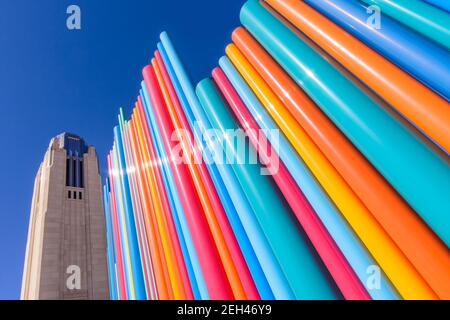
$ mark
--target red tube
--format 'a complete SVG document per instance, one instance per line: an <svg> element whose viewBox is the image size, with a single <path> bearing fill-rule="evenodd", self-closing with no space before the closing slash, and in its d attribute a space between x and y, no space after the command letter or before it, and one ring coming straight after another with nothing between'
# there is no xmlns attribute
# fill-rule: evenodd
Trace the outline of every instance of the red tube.
<svg viewBox="0 0 450 320"><path fill-rule="evenodd" d="M260 299L260 297L237 241L232 230L225 212L219 198L216 190L203 160L198 166L201 177L207 191L210 200L211 200L217 222L213 221L208 223L218 223L219 227L222 232L226 245L230 252L231 258L236 268L242 286L245 292L245 298L252 300ZM179 101L174 88L161 57L160 53L157 50L155 57L171 99L182 128L188 133L192 150L198 154L195 157L201 158L201 154L193 141L193 134Z"/></svg>
<svg viewBox="0 0 450 320"><path fill-rule="evenodd" d="M233 41L294 117L358 196L388 234L440 298L450 297L450 283L449 279L450 257L448 249L380 174L339 130L332 122L314 103L264 49L245 29L240 27L235 30L232 35Z"/></svg>
<svg viewBox="0 0 450 320"><path fill-rule="evenodd" d="M116 254L116 262L118 278L118 287L121 300L127 300L127 292L125 283L124 268L122 258L122 251L120 237L119 232L119 228L117 214L117 210L115 198L115 191L112 173L112 163L111 154L109 154L107 158L108 164L108 169L110 185L111 198L112 220L115 246Z"/></svg>
<svg viewBox="0 0 450 320"><path fill-rule="evenodd" d="M207 288L211 299L222 299L229 300L233 298L232 292L222 265L210 231L204 217L200 201L190 178L188 169L186 164L169 161L177 188L179 192L181 202L186 215L188 224L192 235L195 248L199 255L199 260L204 276ZM151 65L147 65L143 70L143 75L157 122L162 136L165 149L170 158L175 157L174 151L177 147L176 142L171 139L174 128L167 110L162 98L160 90L158 86L154 71Z"/></svg>
<svg viewBox="0 0 450 320"><path fill-rule="evenodd" d="M165 188L163 183L161 174L160 170L160 166L154 166L154 173L156 181L156 188L160 194L163 206L168 232L172 241L172 244L180 274L182 283L183 283L183 288L187 299L191 300L193 299L193 295L189 280L180 245L176 231ZM157 159L156 152L154 148L153 143L149 141L148 128L147 126L142 126L141 124L141 130L145 131L144 137L148 146L150 157L152 159ZM138 105L143 105L140 96L138 99ZM142 119L139 117L140 121Z"/></svg>
<svg viewBox="0 0 450 320"><path fill-rule="evenodd" d="M278 171L272 165L268 167L276 183L285 197L310 240L346 299L361 300L370 300L371 298L328 232L319 219L313 209L281 160L278 159L279 163ZM259 126L252 116L227 78L223 71L219 67L213 70L213 77L238 119L241 125L249 136L251 142L265 163L271 159L269 155L279 157L271 147L270 143L265 141L265 137L258 137L257 132L261 132Z"/></svg>
<svg viewBox="0 0 450 320"><path fill-rule="evenodd" d="M151 179L148 167L143 166L139 170L141 174L139 174L142 200L142 204L144 207L144 220L153 264L153 268L158 295L158 299L162 300L173 299L174 295L172 289L170 286L170 280L162 243L160 235L157 231L157 226L155 209L153 206L150 188ZM133 137L138 147L134 149L139 163L147 163L155 159L148 159L148 153L143 148L143 142L139 140L138 130L134 130L133 133ZM139 125L138 121L135 125Z"/></svg>

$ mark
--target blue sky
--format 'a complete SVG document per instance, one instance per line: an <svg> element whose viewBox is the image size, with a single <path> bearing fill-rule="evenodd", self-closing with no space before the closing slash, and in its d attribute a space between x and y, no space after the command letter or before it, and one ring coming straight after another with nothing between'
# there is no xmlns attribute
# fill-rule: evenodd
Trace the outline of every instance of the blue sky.
<svg viewBox="0 0 450 320"><path fill-rule="evenodd" d="M156 47L159 34L163 29L169 33L194 81L198 81L209 75L230 39L231 32L239 23L239 10L245 0L40 0L35 0L0 1L0 185L0 299L14 299L19 298L27 230L34 177L51 137L61 132L68 131L81 135L87 142L96 146L103 175L105 170L105 156L111 145L118 107L123 107L129 112L139 89L142 68L148 61ZM69 31L66 27L66 9L71 3L81 7L81 30Z"/></svg>

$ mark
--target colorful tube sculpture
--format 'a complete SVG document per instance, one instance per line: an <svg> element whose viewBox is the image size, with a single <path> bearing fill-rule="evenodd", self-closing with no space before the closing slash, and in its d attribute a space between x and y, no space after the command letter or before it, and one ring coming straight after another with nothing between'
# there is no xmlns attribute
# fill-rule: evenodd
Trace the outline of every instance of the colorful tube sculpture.
<svg viewBox="0 0 450 320"><path fill-rule="evenodd" d="M368 6L356 0L306 0L305 2L322 13L334 22L375 50L395 64L438 93L448 100L450 100L450 87L446 84L450 82L450 52L434 42L418 34L409 28L385 15L380 18L380 23L379 28L368 23Z"/></svg>
<svg viewBox="0 0 450 320"><path fill-rule="evenodd" d="M375 5L379 7L383 13L385 13L421 34L435 41L450 50L450 17L447 13L432 6L420 0L361 0L370 5Z"/></svg>
<svg viewBox="0 0 450 320"><path fill-rule="evenodd" d="M440 9L445 10L450 13L450 2L449 2L445 0L423 0L431 4Z"/></svg>
<svg viewBox="0 0 450 320"><path fill-rule="evenodd" d="M108 175L103 189L110 296L112 300L304 299L394 300L399 299L450 299L450 147L449 80L448 12L441 1L398 1L364 0L365 4L350 0L323 1L249 0L243 7L240 18L243 26L237 29L211 77L194 86L168 35L164 32L150 63L143 68L141 88L128 120L121 108L114 132L114 143L107 157ZM364 19L369 5L379 5L387 15L382 29L368 28ZM417 16L410 14L414 8L424 8Z"/></svg>

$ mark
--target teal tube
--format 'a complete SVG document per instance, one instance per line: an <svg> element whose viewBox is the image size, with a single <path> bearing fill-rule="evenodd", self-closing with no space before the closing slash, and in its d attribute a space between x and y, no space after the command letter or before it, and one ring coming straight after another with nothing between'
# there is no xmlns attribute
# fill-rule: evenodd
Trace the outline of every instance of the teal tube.
<svg viewBox="0 0 450 320"><path fill-rule="evenodd" d="M450 12L450 1L446 0L423 0L425 1L440 9L447 11L449 14Z"/></svg>
<svg viewBox="0 0 450 320"><path fill-rule="evenodd" d="M276 152L279 156L302 191L345 257L372 298L378 300L398 300L398 295L383 272L380 276L380 287L373 288L367 284L367 271L370 267L378 265L377 264L360 241L339 211L302 160L269 114L261 104L256 96L249 87L228 58L224 55L219 62L220 66L257 122L261 129L266 130L280 130L279 141L274 140L271 134L267 135L267 138Z"/></svg>
<svg viewBox="0 0 450 320"><path fill-rule="evenodd" d="M382 13L384 13L401 22L412 29L442 45L448 49L450 49L450 15L446 12L439 9L422 1L416 0L361 0L370 5L375 5L379 7ZM381 25L383 23L381 19Z"/></svg>
<svg viewBox="0 0 450 320"><path fill-rule="evenodd" d="M260 171L261 167L257 164L249 164L245 157L245 150L235 150L233 141L225 139L230 154L237 161L231 161L231 165L237 176L241 185L245 192L271 245L290 284L296 299L335 299L339 297L337 292L323 271L323 267L304 234L301 231L291 212L287 209L287 205L276 192L276 188L268 176L262 175ZM230 112L225 105L211 80L205 79L199 83L196 89L197 94L213 126L223 134L230 130L239 130ZM246 140L246 148L252 157L256 159L255 151Z"/></svg>
<svg viewBox="0 0 450 320"><path fill-rule="evenodd" d="M121 183L122 197L125 215L125 219L127 238L128 239L131 269L131 273L134 291L134 296L135 300L145 300L147 296L146 296L141 259L140 254L137 235L136 231L136 227L131 199L130 189L128 175L126 171L125 153L123 143L122 125L114 127L114 133L117 144L117 157L119 169L123 174L121 176Z"/></svg>
<svg viewBox="0 0 450 320"><path fill-rule="evenodd" d="M215 163L206 162L207 168L226 213L229 221L237 240L252 277L254 281L261 299L266 300L275 299L266 278L245 230L238 215L237 210L233 203ZM172 65L163 46L160 42L157 47L160 52L166 68L186 117L196 140L197 145L201 145L204 151L207 147L203 140L201 131L198 125L196 125L196 121L191 109L190 105L176 75Z"/></svg>
<svg viewBox="0 0 450 320"><path fill-rule="evenodd" d="M342 74L286 26L272 15L256 1L248 1L242 8L240 17L242 23L315 102L322 110L352 142L405 199L448 246L450 245L450 214L444 214L450 212L450 167L447 161L435 153L408 128L404 126L392 115L359 89L356 84Z"/></svg>
<svg viewBox="0 0 450 320"><path fill-rule="evenodd" d="M112 232L112 226L110 210L110 203L109 180L107 179L103 188L103 201L104 205L105 225L106 233L107 253L108 275L109 291L111 300L118 300L117 295L117 288L115 267L114 254L114 242Z"/></svg>
<svg viewBox="0 0 450 320"><path fill-rule="evenodd" d="M132 281L130 263L129 264L130 251L129 247L126 242L127 236L127 232L125 216L124 208L122 204L120 174L119 175L120 170L118 162L117 147L117 142L116 137L114 143L112 150L112 158L113 168L119 172L113 179L115 194L115 199L117 206L117 210L119 230L119 236L121 240L122 258L124 267L124 271L126 291L126 295L127 299L131 299L132 293Z"/></svg>
<svg viewBox="0 0 450 320"><path fill-rule="evenodd" d="M177 217L176 221L179 221L187 251L186 253L190 256L185 258L189 273L194 276L195 281L191 281L191 286L196 300L208 300L209 296L206 285L200 265L197 253L195 249L188 225L185 213L182 207L169 162L165 160L168 159L153 110L147 89L144 81L142 81L140 93L146 117L150 132L150 137L155 148L157 156L161 161L161 170L163 174L164 181L168 195L170 195L173 201L174 207L170 209ZM192 273L190 272L192 267Z"/></svg>
<svg viewBox="0 0 450 320"><path fill-rule="evenodd" d="M292 299L293 295L292 291L271 248L251 207L233 171L229 166L222 163L216 163L216 166L227 189L230 197L235 207L240 220L254 250L256 256L266 278L271 290L260 291L261 298L266 299L270 299L272 295L277 299ZM197 127L201 133L212 128L212 126L199 101L194 88L167 34L164 31L161 35L161 42L168 61L172 67L175 75L178 80L181 90L186 93L185 97L190 102L185 105L190 107L190 109L186 108L186 115L192 117ZM221 150L210 150L210 152L217 152ZM257 288L260 290L261 286Z"/></svg>

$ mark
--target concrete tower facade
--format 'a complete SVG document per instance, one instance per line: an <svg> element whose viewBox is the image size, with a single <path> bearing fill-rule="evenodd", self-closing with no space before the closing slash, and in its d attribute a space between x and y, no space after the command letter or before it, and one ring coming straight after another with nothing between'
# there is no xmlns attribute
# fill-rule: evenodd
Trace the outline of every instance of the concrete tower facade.
<svg viewBox="0 0 450 320"><path fill-rule="evenodd" d="M98 161L94 147L86 145L83 139L73 134L64 133L52 139L35 178L33 198L32 200L21 293L21 299L109 299L104 211L102 201L102 192Z"/></svg>

